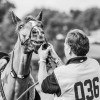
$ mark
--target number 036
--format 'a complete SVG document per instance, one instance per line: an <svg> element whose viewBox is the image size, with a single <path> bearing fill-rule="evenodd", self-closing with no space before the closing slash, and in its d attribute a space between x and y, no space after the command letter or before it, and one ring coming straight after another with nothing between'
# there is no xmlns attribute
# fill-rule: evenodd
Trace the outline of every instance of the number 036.
<svg viewBox="0 0 100 100"><path fill-rule="evenodd" d="M96 84L99 82L99 78L98 77L93 78L93 80L91 80L89 79L84 81L84 83L80 82L75 83L75 85L74 84L75 98L76 98L76 100L93 100L93 98L98 98L99 97L99 85ZM85 94L85 92L84 89L86 86L89 86L87 87L87 92L89 92L89 95ZM80 89L80 92L79 89ZM81 94L79 95L79 94ZM80 96L80 95L82 95ZM81 92L81 93L80 93Z"/></svg>

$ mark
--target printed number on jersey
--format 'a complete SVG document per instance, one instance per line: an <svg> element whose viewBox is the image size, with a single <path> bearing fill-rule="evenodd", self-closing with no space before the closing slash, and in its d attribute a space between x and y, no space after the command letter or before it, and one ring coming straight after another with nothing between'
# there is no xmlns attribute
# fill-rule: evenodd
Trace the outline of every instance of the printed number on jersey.
<svg viewBox="0 0 100 100"><path fill-rule="evenodd" d="M74 88L75 96L76 100L93 100L94 98L98 98L99 96L99 78L97 77L93 78L92 80L88 79L83 82L79 82L75 83Z"/></svg>

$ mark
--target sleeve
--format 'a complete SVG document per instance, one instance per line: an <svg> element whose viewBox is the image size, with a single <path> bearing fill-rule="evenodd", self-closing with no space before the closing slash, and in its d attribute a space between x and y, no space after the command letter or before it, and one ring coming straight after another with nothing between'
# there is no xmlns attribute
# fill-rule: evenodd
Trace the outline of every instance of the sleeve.
<svg viewBox="0 0 100 100"><path fill-rule="evenodd" d="M62 95L61 94L61 90L55 76L54 71L51 75L47 76L47 78L43 80L41 87L43 92L46 93L52 94L56 94L58 96Z"/></svg>

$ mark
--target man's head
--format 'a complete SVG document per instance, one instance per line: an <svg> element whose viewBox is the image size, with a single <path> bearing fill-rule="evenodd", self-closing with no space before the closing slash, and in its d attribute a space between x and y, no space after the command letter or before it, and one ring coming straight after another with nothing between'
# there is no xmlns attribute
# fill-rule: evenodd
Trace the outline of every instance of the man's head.
<svg viewBox="0 0 100 100"><path fill-rule="evenodd" d="M76 56L86 56L87 52L88 54L89 48L89 41L87 37L83 31L78 29L72 29L74 30L69 31L65 40L64 46L65 48L64 47L66 57L71 56L72 56L72 54Z"/></svg>

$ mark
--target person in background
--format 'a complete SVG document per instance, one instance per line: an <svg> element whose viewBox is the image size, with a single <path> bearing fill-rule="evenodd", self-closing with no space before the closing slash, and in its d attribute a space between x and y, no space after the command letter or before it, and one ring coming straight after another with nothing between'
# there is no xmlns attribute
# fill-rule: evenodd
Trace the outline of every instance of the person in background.
<svg viewBox="0 0 100 100"><path fill-rule="evenodd" d="M46 50L43 50L41 45L40 49L39 47L38 53L40 58L39 65L38 80L41 87L41 91L45 93L54 94L54 100L100 100L100 66L98 62L95 59L87 57L87 53L89 52L89 41L86 35L82 30L78 29L74 29L69 31L65 39L64 45L64 49L65 55L67 59L68 60L66 64L63 64L62 62L54 50L53 46L50 44ZM52 57L54 58L56 62L58 67L54 69L53 73L50 75L48 75L46 68L46 59L48 56L48 52L50 52ZM62 52L62 49L59 50Z"/></svg>

